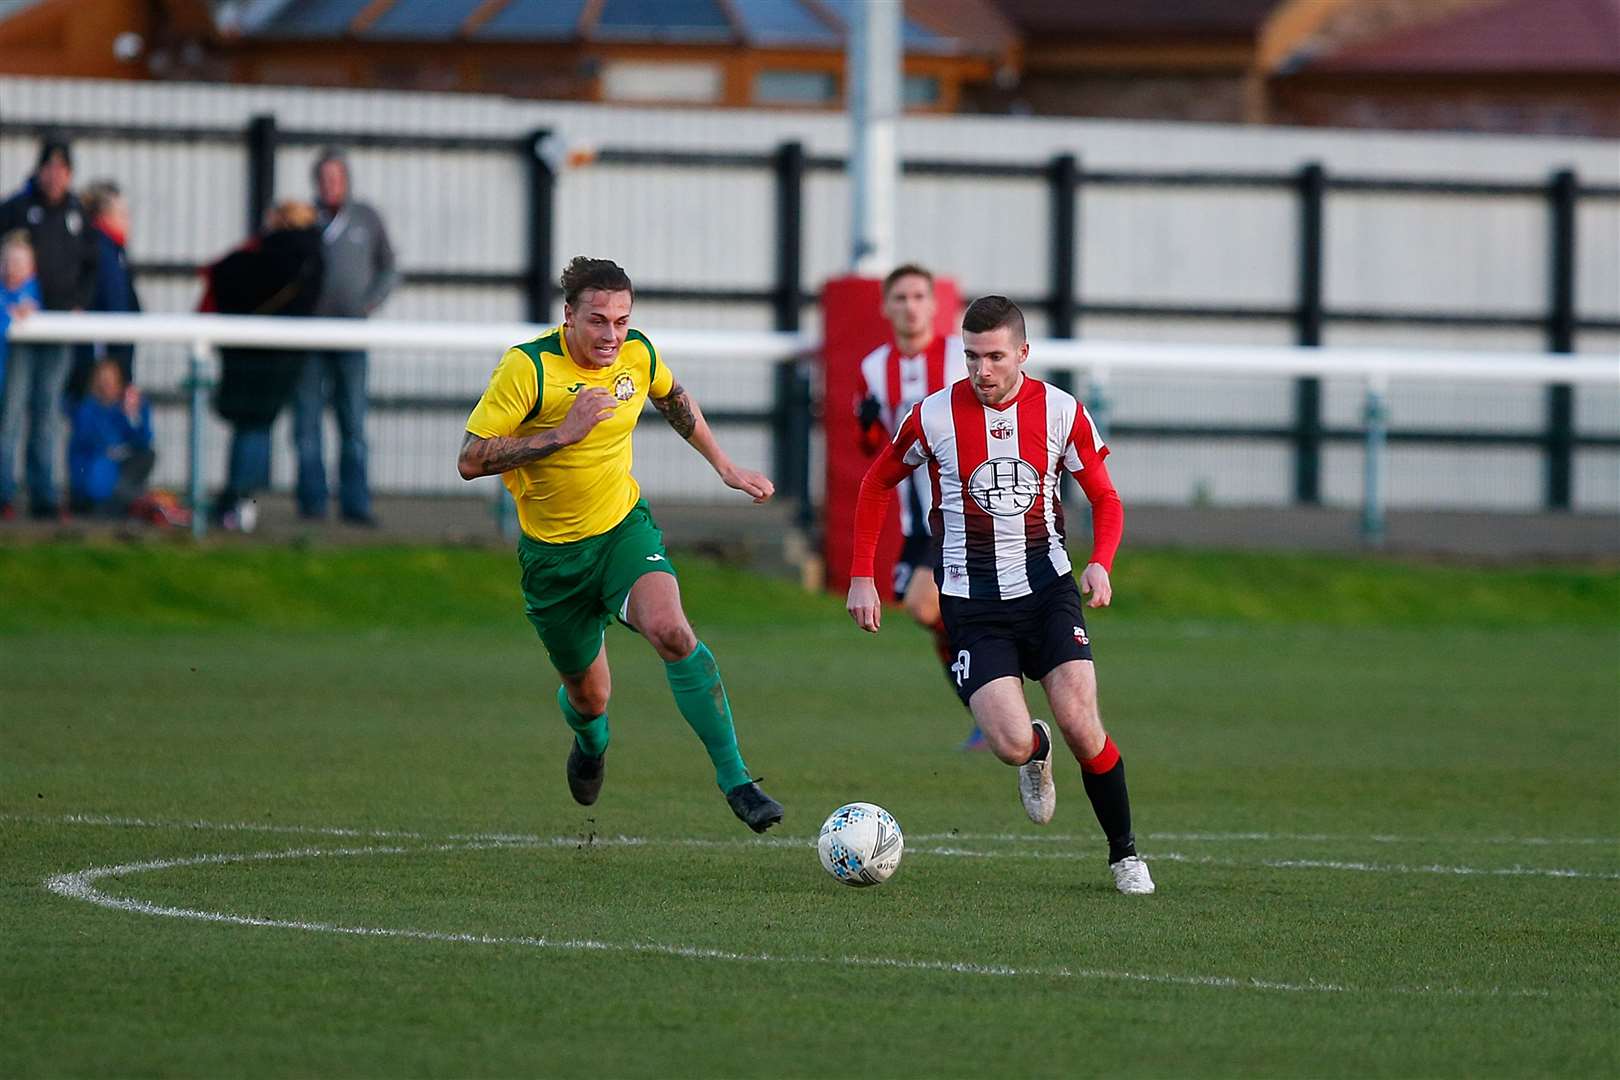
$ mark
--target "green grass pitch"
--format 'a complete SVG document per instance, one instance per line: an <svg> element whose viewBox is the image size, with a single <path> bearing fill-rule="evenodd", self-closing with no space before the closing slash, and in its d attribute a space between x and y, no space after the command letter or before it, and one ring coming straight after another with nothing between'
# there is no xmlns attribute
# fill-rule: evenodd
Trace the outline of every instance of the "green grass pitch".
<svg viewBox="0 0 1620 1080"><path fill-rule="evenodd" d="M895 612L875 640L853 629L838 602L690 559L678 559L691 615L725 672L748 761L789 811L783 829L759 841L732 819L646 645L612 630L614 742L602 801L588 812L569 801L561 773L569 738L551 702L556 682L518 609L515 559L501 552L390 549L306 551L0 546L0 1075L578 1075L583 1076L1614 1075L1620 1056L1620 579L1609 569L1464 569L1369 560L1125 552L1116 575L1116 608L1091 618L1105 718L1126 756L1140 841L1160 888L1147 899L1116 896L1075 764L1059 767L1057 820L1042 830L1023 819L1012 769L954 748L968 726L919 632ZM908 833L897 876L880 889L848 890L822 873L810 844L825 814L855 798L886 805Z"/></svg>

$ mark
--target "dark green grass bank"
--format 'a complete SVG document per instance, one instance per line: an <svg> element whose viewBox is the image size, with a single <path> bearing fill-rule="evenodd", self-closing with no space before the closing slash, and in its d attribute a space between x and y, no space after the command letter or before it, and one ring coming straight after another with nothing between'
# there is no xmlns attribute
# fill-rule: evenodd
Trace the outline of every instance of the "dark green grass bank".
<svg viewBox="0 0 1620 1080"><path fill-rule="evenodd" d="M0 1075L1454 1075L1612 1075L1620 1057L1620 584L1612 570L1487 571L1354 560L1132 553L1116 574L1117 608L1092 618L1106 716L1128 759L1139 830L1161 892L1135 901L1113 895L1075 766L1060 768L1058 820L1042 831L1022 819L1011 769L953 749L966 727L920 632L895 615L876 640L854 631L835 600L682 559L690 610L725 670L750 762L789 809L783 838L760 844L731 819L645 645L615 629L614 746L602 802L588 812L569 802L560 774L568 739L550 701L556 683L517 608L513 558L474 551L388 550L324 552L0 547ZM826 812L856 797L884 803L908 830L905 865L883 889L849 891L823 875L807 843ZM55 874L156 861L94 882L104 896L145 906L119 911L46 891ZM167 908L305 925L305 929L164 917ZM296 857L195 861L300 851Z"/></svg>
<svg viewBox="0 0 1620 1080"><path fill-rule="evenodd" d="M517 562L510 553L470 548L206 548L114 545L0 546L0 633L97 626L136 629L262 627L302 631L374 626L440 628L463 624L483 626L513 613ZM1620 571L1612 567L1475 568L1334 556L1131 550L1115 570L1116 604L1103 618L1362 625L1473 626L1572 625L1620 628ZM790 584L691 559L680 561L694 616L741 622L815 621L839 609L835 599L806 596Z"/></svg>

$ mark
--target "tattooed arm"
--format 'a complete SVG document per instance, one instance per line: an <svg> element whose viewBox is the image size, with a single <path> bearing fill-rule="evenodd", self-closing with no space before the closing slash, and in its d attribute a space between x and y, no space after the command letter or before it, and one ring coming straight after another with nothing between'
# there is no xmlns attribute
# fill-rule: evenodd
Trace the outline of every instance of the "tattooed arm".
<svg viewBox="0 0 1620 1080"><path fill-rule="evenodd" d="M663 398L651 398L653 406L661 413L672 428L706 459L727 485L752 497L755 503L763 503L774 494L774 485L762 473L737 467L719 446L697 403L683 387L676 382Z"/></svg>
<svg viewBox="0 0 1620 1080"><path fill-rule="evenodd" d="M556 428L533 435L483 438L467 431L458 456L458 470L463 479L499 474L539 460L580 441L601 421L612 415L617 402L606 389L589 388L580 392L563 421Z"/></svg>
<svg viewBox="0 0 1620 1080"><path fill-rule="evenodd" d="M684 439L692 442L698 425L702 420L702 415L695 402L680 384L675 383L664 398L651 398L652 403L676 432ZM707 424L703 421L704 428L707 432Z"/></svg>
<svg viewBox="0 0 1620 1080"><path fill-rule="evenodd" d="M458 470L463 479L470 480L483 476L499 474L543 458L564 447L555 429L535 436L481 438L470 432L466 432L458 459Z"/></svg>

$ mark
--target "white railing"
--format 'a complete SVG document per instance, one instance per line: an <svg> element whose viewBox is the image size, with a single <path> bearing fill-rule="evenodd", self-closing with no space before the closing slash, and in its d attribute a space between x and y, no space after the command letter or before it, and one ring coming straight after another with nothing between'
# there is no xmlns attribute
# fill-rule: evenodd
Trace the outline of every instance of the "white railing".
<svg viewBox="0 0 1620 1080"><path fill-rule="evenodd" d="M1620 389L1620 356L1553 356L1543 353L1474 354L1385 349L1312 348L1047 340L1031 342L1031 366L1037 371L1085 374L1085 396L1101 424L1106 425L1109 380L1117 375L1261 376L1357 379L1364 385L1365 458L1362 531L1375 542L1383 532L1388 390L1392 380L1461 384L1505 383L1590 386ZM222 346L306 349L425 349L495 355L513 343L532 339L548 327L518 323L460 323L277 318L210 315L135 315L38 313L10 325L13 342L122 342L185 345L189 350L189 488L193 507L203 507L203 413L214 350ZM661 355L671 359L750 363L813 355L819 341L809 334L767 332L663 330L654 335ZM193 528L201 534L207 515L196 513Z"/></svg>
<svg viewBox="0 0 1620 1080"><path fill-rule="evenodd" d="M1361 534L1365 541L1376 546L1384 540L1389 388L1393 380L1458 384L1531 383L1620 387L1620 355L1596 358L1530 353L1459 354L1371 348L1340 349L1266 346L1189 345L1051 340L1031 344L1032 363L1046 370L1089 374L1088 385L1083 396L1099 425L1107 432L1109 381L1114 374L1202 375L1355 378L1365 385L1362 412L1364 443Z"/></svg>
<svg viewBox="0 0 1620 1080"><path fill-rule="evenodd" d="M401 349L480 353L496 358L514 343L531 340L551 327L519 323L463 323L238 316L211 314L127 314L42 312L12 322L9 337L12 342L125 342L140 345L184 345L189 351L189 370L185 385L188 395L187 491L193 509L205 506L203 466L208 380L216 349L235 347L380 350ZM795 334L664 330L656 338L659 354L672 360L701 359L707 363L738 364L795 356L813 343ZM193 512L191 529L199 538L207 532L206 513ZM496 498L503 513L506 507L504 489L496 488Z"/></svg>

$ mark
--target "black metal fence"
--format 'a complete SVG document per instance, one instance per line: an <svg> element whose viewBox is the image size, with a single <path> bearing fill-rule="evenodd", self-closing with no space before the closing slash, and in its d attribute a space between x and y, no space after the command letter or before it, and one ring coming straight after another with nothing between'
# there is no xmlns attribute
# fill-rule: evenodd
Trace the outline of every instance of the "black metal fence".
<svg viewBox="0 0 1620 1080"><path fill-rule="evenodd" d="M901 163L905 175L1040 180L1049 190L1048 290L1045 295L1014 297L1020 304L1045 311L1053 337L1074 337L1086 316L1288 323L1298 345L1317 346L1329 324L1540 330L1548 353L1572 353L1582 331L1620 332L1620 319L1581 318L1576 307L1576 217L1582 200L1620 201L1620 186L1586 185L1570 170L1554 171L1544 183L1373 178L1331 174L1318 162L1287 172L1086 170L1078 155L1061 154L1045 162L1007 164L916 158ZM1541 311L1423 311L1327 307L1323 293L1325 204L1333 192L1543 200L1547 209L1549 291ZM1281 191L1294 196L1298 223L1294 302L1287 305L1202 305L1102 303L1086 299L1076 238L1080 201L1090 189L1143 186ZM282 129L273 116L256 116L244 128L12 123L9 131L132 141L220 143L241 146L246 158L245 230L254 231L273 198L277 148L319 146L512 154L524 164L527 191L527 265L520 273L418 268L404 273L406 283L522 289L530 321L549 321L555 300L557 262L553 240L557 179L544 128L517 137L390 134L354 131ZM843 171L843 158L808 155L800 143L785 142L768 153L708 152L605 148L594 157L598 163L661 169L720 168L770 172L775 188L775 280L765 289L638 286L638 295L649 300L770 305L777 330L798 331L804 305L818 300L803 280L803 181L810 171ZM1320 380L1296 380L1291 424L1284 426L1215 426L1115 423L1114 436L1209 437L1286 441L1293 448L1293 499L1304 505L1321 503L1321 460L1324 443L1361 439L1362 431L1324 424ZM1544 424L1540 432L1404 428L1389 431L1391 442L1538 446L1545 459L1543 502L1551 510L1571 507L1573 454L1578 447L1620 447L1620 436L1576 432L1572 387L1557 385L1547 389ZM785 366L777 378L777 400L770 411L730 413L718 420L771 425L776 432L776 463L790 495L808 493L809 386L802 375ZM198 266L188 263L143 263L134 268L141 275L196 275Z"/></svg>

